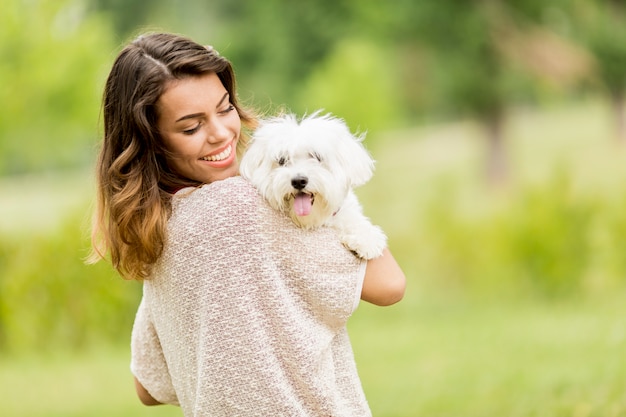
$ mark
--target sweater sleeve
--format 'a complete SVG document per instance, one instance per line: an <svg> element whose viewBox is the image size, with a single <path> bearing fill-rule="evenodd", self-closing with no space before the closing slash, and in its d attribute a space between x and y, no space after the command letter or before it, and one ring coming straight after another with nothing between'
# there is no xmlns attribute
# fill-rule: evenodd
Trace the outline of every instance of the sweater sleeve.
<svg viewBox="0 0 626 417"><path fill-rule="evenodd" d="M178 400L172 384L168 369L160 344L159 340L150 316L148 306L143 298L138 309L133 327L131 339L131 372L150 394L154 398L161 403L168 404L178 405Z"/></svg>

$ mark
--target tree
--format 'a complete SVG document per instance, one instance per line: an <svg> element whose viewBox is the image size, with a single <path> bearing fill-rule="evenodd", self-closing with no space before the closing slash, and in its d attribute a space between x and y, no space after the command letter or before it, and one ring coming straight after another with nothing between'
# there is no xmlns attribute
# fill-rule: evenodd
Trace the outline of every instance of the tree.
<svg viewBox="0 0 626 417"><path fill-rule="evenodd" d="M585 30L583 31L588 46L596 59L597 72L609 95L615 113L617 137L621 143L626 144L626 2L622 0L596 0L592 3L581 3L577 11L577 20Z"/></svg>
<svg viewBox="0 0 626 417"><path fill-rule="evenodd" d="M147 22L149 16L154 8L159 6L160 2L141 0L89 0L91 9L92 7L96 13L106 13L112 22L115 33L122 38L131 33L139 27Z"/></svg>
<svg viewBox="0 0 626 417"><path fill-rule="evenodd" d="M98 15L87 15L83 2L67 0L44 0L29 2L18 0L5 0L0 18L0 77L3 81L3 86L0 90L0 174L17 174L32 171L83 165L92 158L92 151L98 131L99 102L103 87L107 61L112 50L111 33L107 25Z"/></svg>
<svg viewBox="0 0 626 417"><path fill-rule="evenodd" d="M493 182L504 181L508 174L504 132L504 125L508 109L512 102L531 99L538 79L552 78L557 85L563 80L577 79L587 61L577 55L579 51L554 31L542 19L547 6L542 2L535 0L526 0L513 3L499 0L478 0L463 2L452 0L441 0L436 2L423 3L416 14L415 33L420 42L431 51L434 64L430 74L439 89L448 109L452 108L459 115L469 115L477 119L485 126L487 142L486 170L488 179ZM566 64L562 67L554 68L537 53L547 39L551 41L552 53L567 55ZM550 4L551 9L561 7L566 0L559 0ZM528 55L520 56L515 52L522 47ZM534 56L536 60L527 61Z"/></svg>
<svg viewBox="0 0 626 417"><path fill-rule="evenodd" d="M241 79L245 79L253 92L256 100L271 105L275 103L282 105L292 102L299 88L315 67L325 59L335 46L347 33L351 20L347 6L348 0L321 0L313 2L303 2L295 0L242 0L235 2L228 0L214 2L215 11L220 18L220 31L217 42L220 50L232 60Z"/></svg>

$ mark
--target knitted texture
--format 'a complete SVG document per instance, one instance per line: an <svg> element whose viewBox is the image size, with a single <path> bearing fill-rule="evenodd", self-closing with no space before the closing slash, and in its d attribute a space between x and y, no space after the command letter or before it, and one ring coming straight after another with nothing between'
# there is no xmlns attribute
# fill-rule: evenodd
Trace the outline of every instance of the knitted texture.
<svg viewBox="0 0 626 417"><path fill-rule="evenodd" d="M287 217L271 209L252 186L239 176L207 185L193 191L183 189L174 197L165 250L154 269L153 278L144 282L144 293L133 328L131 370L152 396L161 402L180 405L185 416L348 416L371 416L359 379L346 327L347 320L358 304L366 265L341 245L334 231L328 227L308 232L295 227Z"/></svg>

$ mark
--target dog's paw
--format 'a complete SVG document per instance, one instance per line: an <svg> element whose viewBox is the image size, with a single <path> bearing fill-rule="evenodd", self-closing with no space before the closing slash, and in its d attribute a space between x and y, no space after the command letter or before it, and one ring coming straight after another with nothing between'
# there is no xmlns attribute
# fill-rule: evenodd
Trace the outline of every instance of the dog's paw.
<svg viewBox="0 0 626 417"><path fill-rule="evenodd" d="M366 229L344 235L342 238L342 242L347 248L351 250L359 257L365 259L373 259L381 256L384 249L387 243L387 237L380 227L372 225Z"/></svg>

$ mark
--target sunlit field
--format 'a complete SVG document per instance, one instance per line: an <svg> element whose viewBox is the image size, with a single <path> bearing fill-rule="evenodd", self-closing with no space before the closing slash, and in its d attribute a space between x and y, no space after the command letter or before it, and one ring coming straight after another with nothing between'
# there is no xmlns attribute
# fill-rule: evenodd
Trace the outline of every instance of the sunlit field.
<svg viewBox="0 0 626 417"><path fill-rule="evenodd" d="M3 358L0 362L0 386L3 391L0 407L0 415L20 417L42 416L51 417L145 417L183 416L178 407L163 407L149 408L142 405L135 396L133 382L129 372L129 354L125 348L116 349L98 349L85 353L72 355L62 352L42 357Z"/></svg>
<svg viewBox="0 0 626 417"><path fill-rule="evenodd" d="M534 111L521 109L512 114L507 128L510 174L506 184L485 185L482 167L483 144L480 127L467 121L380 134L373 132L368 145L378 163L374 179L359 191L366 213L389 233L390 247L407 273L408 285L405 299L395 307L383 308L362 304L348 324L358 367L374 417L595 417L626 416L626 296L620 260L607 253L620 252L617 242L606 237L604 222L592 216L593 244L578 252L566 252L554 261L566 265L577 261L581 252L590 257L573 289L563 284L548 288L523 279L525 275L503 274L506 260L482 280L473 276L484 264L471 258L500 248L501 241L489 241L493 235L481 235L478 226L490 224L491 215L516 200L523 190L539 186L567 173L568 195L584 196L591 206L611 207L605 213L618 213L626 192L626 146L614 142L609 111L601 102ZM78 353L60 348L46 354L16 353L0 357L0 416L22 417L181 416L180 410L171 406L143 407L135 397L130 374L127 340L88 348ZM0 206L0 237L53 233L60 218L88 205L81 197L90 195L90 178L86 175L0 182L0 193L12 196ZM580 227L574 222L546 237L559 242L561 232ZM433 207L450 216L438 223ZM449 219L468 229L450 230ZM83 225L89 215L75 217ZM537 233L549 226L541 223Z"/></svg>
<svg viewBox="0 0 626 417"><path fill-rule="evenodd" d="M603 305L570 303L557 306L535 305L484 305L429 301L412 290L404 305L385 310L361 305L350 327L356 357L366 393L375 416L484 417L527 416L626 416L626 367L623 356L626 345L626 319L623 313L623 303L615 301ZM181 416L180 409L171 406L143 407L135 397L128 369L128 351L122 348L98 350L74 356L60 354L52 358L24 358L0 361L1 415L17 417Z"/></svg>
<svg viewBox="0 0 626 417"><path fill-rule="evenodd" d="M364 305L351 325L353 345L366 393L375 416L484 417L527 416L626 416L626 367L623 354L626 344L626 320L623 313L623 299L605 304L569 303L565 305L534 305L526 303L489 304L442 302L433 302L412 291L409 296L415 298L389 311L380 311Z"/></svg>

